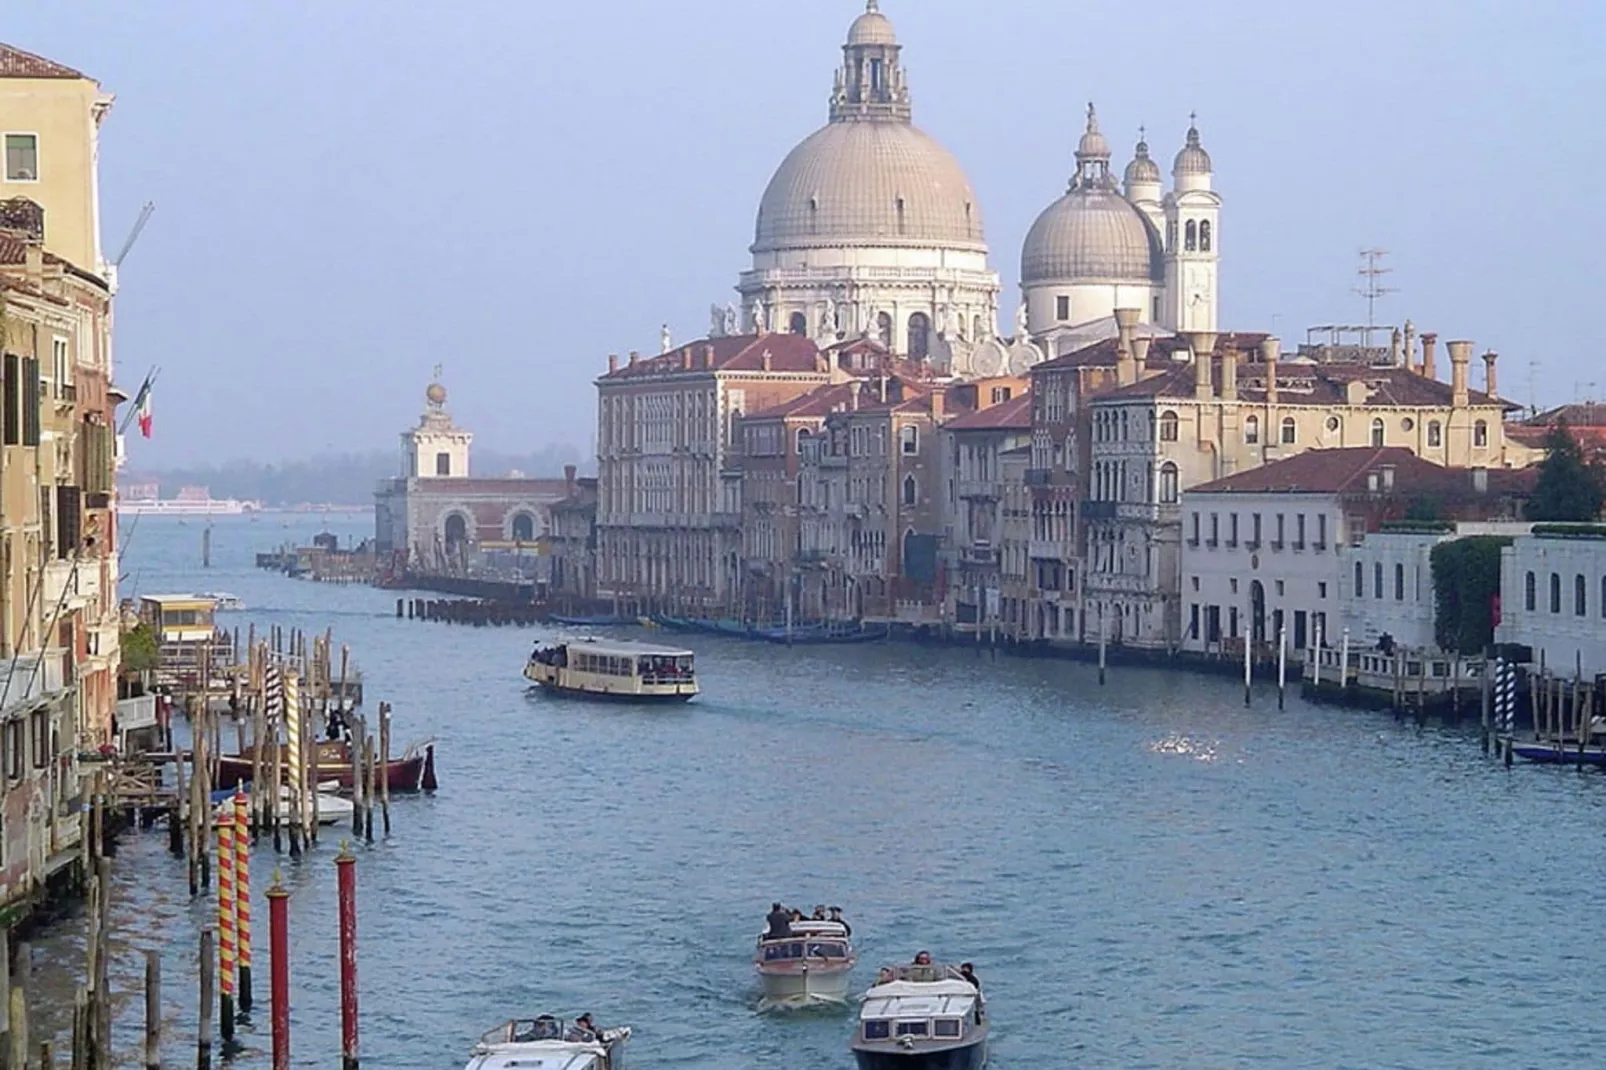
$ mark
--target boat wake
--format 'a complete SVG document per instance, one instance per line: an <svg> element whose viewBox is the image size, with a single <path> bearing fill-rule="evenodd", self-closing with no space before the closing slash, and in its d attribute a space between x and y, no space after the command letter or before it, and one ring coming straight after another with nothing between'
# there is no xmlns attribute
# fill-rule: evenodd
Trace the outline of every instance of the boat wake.
<svg viewBox="0 0 1606 1070"><path fill-rule="evenodd" d="M839 1014L849 1009L850 1005L846 999L840 1000L817 995L811 995L776 999L761 996L756 1007L758 1013L765 1014L831 1016Z"/></svg>

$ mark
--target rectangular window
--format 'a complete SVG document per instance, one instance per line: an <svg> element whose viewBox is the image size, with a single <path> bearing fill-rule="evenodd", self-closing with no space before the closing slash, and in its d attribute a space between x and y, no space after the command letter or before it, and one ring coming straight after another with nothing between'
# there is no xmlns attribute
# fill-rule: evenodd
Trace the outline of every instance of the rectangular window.
<svg viewBox="0 0 1606 1070"><path fill-rule="evenodd" d="M7 133L4 138L5 176L7 182L33 182L38 180L38 156L37 135L22 133Z"/></svg>
<svg viewBox="0 0 1606 1070"><path fill-rule="evenodd" d="M1273 548L1281 550L1285 540L1285 515L1280 513L1275 516L1275 529L1276 533Z"/></svg>
<svg viewBox="0 0 1606 1070"><path fill-rule="evenodd" d="M1326 599L1328 594L1328 584L1324 581L1318 581L1318 597L1321 599Z"/></svg>
<svg viewBox="0 0 1606 1070"><path fill-rule="evenodd" d="M1237 513L1231 513L1229 519L1229 536L1227 544L1230 547L1236 547L1239 540L1239 518Z"/></svg>
<svg viewBox="0 0 1606 1070"><path fill-rule="evenodd" d="M37 358L26 357L21 360L21 395L22 403L21 424L22 446L39 446L41 439L40 383L39 364Z"/></svg>
<svg viewBox="0 0 1606 1070"><path fill-rule="evenodd" d="M1294 550L1303 550L1305 545L1306 537L1306 519L1305 514L1301 513L1296 515Z"/></svg>
<svg viewBox="0 0 1606 1070"><path fill-rule="evenodd" d="M1261 514L1256 513L1252 515L1252 542L1256 548L1260 545L1262 538L1262 521Z"/></svg>
<svg viewBox="0 0 1606 1070"><path fill-rule="evenodd" d="M21 393L19 387L21 372L21 361L16 355L6 354L3 359L3 388L0 392L3 396L3 445L17 445L20 441L20 415Z"/></svg>
<svg viewBox="0 0 1606 1070"><path fill-rule="evenodd" d="M47 711L40 710L31 715L31 735L33 747L33 766L39 770L49 766L51 758L51 744Z"/></svg>
<svg viewBox="0 0 1606 1070"><path fill-rule="evenodd" d="M1056 298L1056 317L1061 322L1068 322L1070 318L1070 297L1062 295Z"/></svg>
<svg viewBox="0 0 1606 1070"><path fill-rule="evenodd" d="M1219 514L1213 512L1210 517L1210 534L1209 545L1213 547L1217 544L1219 537Z"/></svg>
<svg viewBox="0 0 1606 1070"><path fill-rule="evenodd" d="M1191 514L1191 543L1196 546L1199 542L1200 538L1200 515L1197 511Z"/></svg>
<svg viewBox="0 0 1606 1070"><path fill-rule="evenodd" d="M436 476L451 476L451 458L449 453L445 452L441 452L436 454Z"/></svg>
<svg viewBox="0 0 1606 1070"><path fill-rule="evenodd" d="M75 486L59 485L56 489L57 555L65 560L71 558L79 547L82 538L81 527L81 489Z"/></svg>
<svg viewBox="0 0 1606 1070"><path fill-rule="evenodd" d="M1316 536L1315 549L1319 551L1325 550L1327 543L1327 518L1326 514L1318 514L1316 519L1317 521L1317 532Z"/></svg>
<svg viewBox="0 0 1606 1070"><path fill-rule="evenodd" d="M1381 562L1375 562L1373 568L1373 580L1374 598L1381 599L1384 597L1384 570Z"/></svg>
<svg viewBox="0 0 1606 1070"><path fill-rule="evenodd" d="M21 780L25 773L26 758L25 741L25 722L19 719L6 723L4 731L4 763L7 777L12 780Z"/></svg>

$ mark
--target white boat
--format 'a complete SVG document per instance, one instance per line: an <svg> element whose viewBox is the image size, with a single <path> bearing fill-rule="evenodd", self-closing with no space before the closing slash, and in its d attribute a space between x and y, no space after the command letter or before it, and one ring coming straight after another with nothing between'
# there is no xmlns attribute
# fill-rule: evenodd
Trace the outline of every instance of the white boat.
<svg viewBox="0 0 1606 1070"><path fill-rule="evenodd" d="M226 592L207 592L200 597L215 600L215 610L221 612L235 612L244 610L245 606L242 600L236 595Z"/></svg>
<svg viewBox="0 0 1606 1070"><path fill-rule="evenodd" d="M538 645L530 656L523 675L539 687L559 693L593 698L632 701L687 701L698 694L693 652L684 649L640 643L589 638Z"/></svg>
<svg viewBox="0 0 1606 1070"><path fill-rule="evenodd" d="M882 969L877 983L865 993L852 1047L859 1070L979 1070L986 1065L989 1025L980 989L965 979L958 968L949 965L920 964Z"/></svg>
<svg viewBox="0 0 1606 1070"><path fill-rule="evenodd" d="M789 936L771 937L767 932L758 938L754 961L764 992L763 1005L767 1007L847 1002L851 971L857 960L846 925L842 922L819 920L791 921Z"/></svg>
<svg viewBox="0 0 1606 1070"><path fill-rule="evenodd" d="M331 781L319 786L316 794L317 818L320 827L352 822L355 811L354 803L334 793L338 786L337 782ZM279 805L277 809L277 820L280 825L290 825L289 808L293 793L289 785L281 785L279 795ZM233 812L233 803L229 798L218 804L216 812L220 815ZM310 792L308 806L312 805Z"/></svg>
<svg viewBox="0 0 1606 1070"><path fill-rule="evenodd" d="M624 1047L631 1033L629 1026L607 1029L594 1034L573 1023L567 1024L549 1014L532 1019L511 1021L485 1034L475 1046L465 1070L620 1070L624 1069Z"/></svg>
<svg viewBox="0 0 1606 1070"><path fill-rule="evenodd" d="M163 499L158 497L159 486L154 483L132 484L121 490L116 502L116 510L120 515L219 516L237 515L262 509L260 502L234 499L213 499L205 486L184 486L175 498Z"/></svg>

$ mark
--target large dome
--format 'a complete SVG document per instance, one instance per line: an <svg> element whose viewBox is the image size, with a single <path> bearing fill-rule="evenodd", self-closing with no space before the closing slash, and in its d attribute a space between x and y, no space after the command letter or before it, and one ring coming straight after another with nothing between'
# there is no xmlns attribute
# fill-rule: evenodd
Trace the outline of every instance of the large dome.
<svg viewBox="0 0 1606 1070"><path fill-rule="evenodd" d="M1021 284L1080 281L1128 281L1152 283L1164 282L1164 261L1160 237L1146 217L1120 194L1106 188L1074 189L1044 211L1030 229L1022 251Z"/></svg>
<svg viewBox="0 0 1606 1070"><path fill-rule="evenodd" d="M905 121L870 119L832 122L805 139L783 161L763 195L757 219L754 253L790 248L847 245L940 247L986 251L981 215L973 189L955 158L933 139Z"/></svg>

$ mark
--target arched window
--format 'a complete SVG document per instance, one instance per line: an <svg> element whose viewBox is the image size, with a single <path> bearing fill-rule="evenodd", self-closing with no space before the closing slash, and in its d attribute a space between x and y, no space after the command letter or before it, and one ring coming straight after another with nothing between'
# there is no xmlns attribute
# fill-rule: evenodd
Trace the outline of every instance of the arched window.
<svg viewBox="0 0 1606 1070"><path fill-rule="evenodd" d="M915 425L907 424L899 428L900 453L906 456L918 454L919 450L919 430Z"/></svg>
<svg viewBox="0 0 1606 1070"><path fill-rule="evenodd" d="M1439 421L1433 420L1428 423L1427 428L1427 446L1434 448L1442 447L1442 426Z"/></svg>
<svg viewBox="0 0 1606 1070"><path fill-rule="evenodd" d="M1403 564L1397 563L1394 567L1394 597L1396 601L1403 601L1405 593L1405 569Z"/></svg>
<svg viewBox="0 0 1606 1070"><path fill-rule="evenodd" d="M444 527L444 537L448 548L453 548L467 541L467 521L461 513L453 513L447 517Z"/></svg>
<svg viewBox="0 0 1606 1070"><path fill-rule="evenodd" d="M794 312L790 317L789 323L790 333L797 335L806 335L808 331L807 316L802 312Z"/></svg>
<svg viewBox="0 0 1606 1070"><path fill-rule="evenodd" d="M1176 464L1168 461L1161 466L1159 484L1159 496L1161 504L1176 504L1179 499L1179 470Z"/></svg>
<svg viewBox="0 0 1606 1070"><path fill-rule="evenodd" d="M929 354L930 319L925 313L917 312L910 316L908 323L908 355L914 359L924 359Z"/></svg>
<svg viewBox="0 0 1606 1070"><path fill-rule="evenodd" d="M1283 418L1281 425L1281 443L1285 445L1292 445L1297 443L1297 425L1295 419L1291 416Z"/></svg>
<svg viewBox="0 0 1606 1070"><path fill-rule="evenodd" d="M1579 574L1575 576L1574 593L1574 612L1576 616L1583 617L1587 615L1587 582L1584 575Z"/></svg>
<svg viewBox="0 0 1606 1070"><path fill-rule="evenodd" d="M1385 444L1385 422L1380 418L1374 418L1371 424L1371 445L1375 448L1382 448Z"/></svg>
<svg viewBox="0 0 1606 1070"><path fill-rule="evenodd" d="M1475 422L1473 432L1473 446L1476 448L1487 448L1489 444L1488 423L1482 419Z"/></svg>
<svg viewBox="0 0 1606 1070"><path fill-rule="evenodd" d="M911 507L917 504L918 496L918 485L913 475L909 475L904 478L902 489L902 505Z"/></svg>
<svg viewBox="0 0 1606 1070"><path fill-rule="evenodd" d="M1353 566L1353 581L1354 595L1356 598L1365 597L1363 563L1357 560Z"/></svg>
<svg viewBox="0 0 1606 1070"><path fill-rule="evenodd" d="M530 542L534 540L535 534L535 519L529 513L520 513L514 516L511 526L511 535L514 542Z"/></svg>
<svg viewBox="0 0 1606 1070"><path fill-rule="evenodd" d="M1529 612L1536 612L1536 574L1532 571L1527 571L1525 579L1525 609Z"/></svg>
<svg viewBox="0 0 1606 1070"><path fill-rule="evenodd" d="M1381 562L1375 562L1374 567L1373 586L1374 598L1381 599L1384 597L1384 570Z"/></svg>
<svg viewBox="0 0 1606 1070"><path fill-rule="evenodd" d="M1561 613L1562 607L1561 579L1558 573L1553 572L1550 576L1549 586L1550 590L1550 612L1554 614Z"/></svg>
<svg viewBox="0 0 1606 1070"><path fill-rule="evenodd" d="M973 316L973 330L971 340L975 342L979 342L983 340L983 318L979 315Z"/></svg>
<svg viewBox="0 0 1606 1070"><path fill-rule="evenodd" d="M1207 252L1211 251L1212 245L1212 227L1210 221L1200 221L1199 232L1199 246L1201 251Z"/></svg>
<svg viewBox="0 0 1606 1070"><path fill-rule="evenodd" d="M1179 437L1179 419L1177 413L1173 411L1167 411L1161 414L1159 421L1159 439L1163 442L1177 442Z"/></svg>
<svg viewBox="0 0 1606 1070"><path fill-rule="evenodd" d="M880 341L890 348L893 344L893 323L890 313L882 312L877 314L876 323L877 333Z"/></svg>
<svg viewBox="0 0 1606 1070"><path fill-rule="evenodd" d="M1185 223L1185 251L1196 251L1198 242L1198 233L1196 221L1190 220Z"/></svg>
<svg viewBox="0 0 1606 1070"><path fill-rule="evenodd" d="M1244 425L1244 439L1247 444L1257 444L1260 440L1260 426L1258 416L1250 414L1246 419Z"/></svg>

